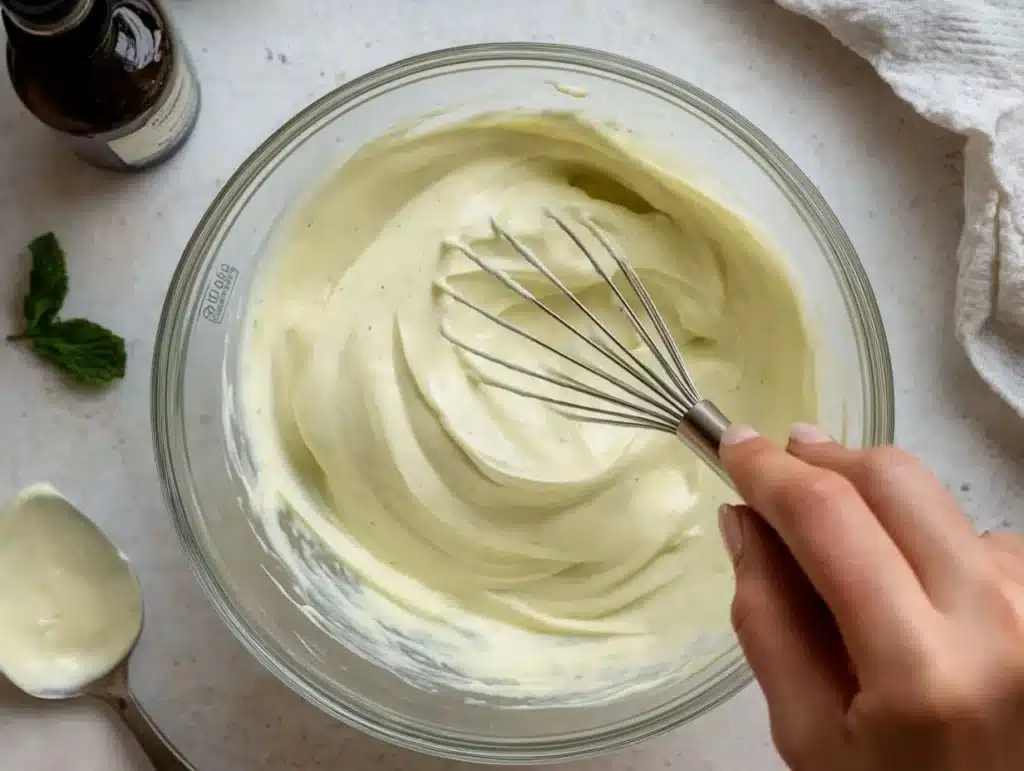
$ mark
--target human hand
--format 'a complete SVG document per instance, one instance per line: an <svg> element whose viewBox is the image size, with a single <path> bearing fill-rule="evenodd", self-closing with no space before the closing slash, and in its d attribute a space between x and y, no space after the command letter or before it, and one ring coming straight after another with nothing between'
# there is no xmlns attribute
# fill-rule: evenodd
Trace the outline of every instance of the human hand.
<svg viewBox="0 0 1024 771"><path fill-rule="evenodd" d="M894 448L850 451L811 426L797 425L785 450L740 425L729 429L721 449L722 460L748 506L722 507L722 531L736 567L736 593L731 612L739 640L767 699L773 738L784 760L796 771L1018 771L1024 767L1024 537L1008 534L976 536L968 519L940 482L914 456Z"/></svg>

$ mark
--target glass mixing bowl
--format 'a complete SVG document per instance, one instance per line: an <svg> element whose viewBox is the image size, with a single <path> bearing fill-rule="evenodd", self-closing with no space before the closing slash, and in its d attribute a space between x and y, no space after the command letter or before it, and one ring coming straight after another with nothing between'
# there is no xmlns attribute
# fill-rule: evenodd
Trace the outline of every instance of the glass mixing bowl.
<svg viewBox="0 0 1024 771"><path fill-rule="evenodd" d="M821 424L853 446L867 446L892 440L893 402L889 354L877 307L861 264L838 221L812 183L774 143L733 110L695 87L644 64L596 51L553 45L499 44L445 50L396 63L352 81L300 112L250 156L216 198L190 241L171 284L157 335L152 388L155 447L164 490L191 568L222 619L251 653L282 682L336 718L392 743L433 754L481 762L527 763L570 759L616 749L672 729L731 697L752 678L734 638L728 635L708 666L691 676L593 707L528 707L441 690L422 691L358 656L311 621L289 595L287 570L263 549L260 530L246 511L244 433L234 417L236 358L252 282L275 226L330 166L339 164L366 142L417 120L431 126L492 110L573 110L595 121L612 121L638 135L654 151L684 160L694 181L755 223L786 259L820 343L818 373ZM242 463L232 460L231 447L242 448Z"/></svg>

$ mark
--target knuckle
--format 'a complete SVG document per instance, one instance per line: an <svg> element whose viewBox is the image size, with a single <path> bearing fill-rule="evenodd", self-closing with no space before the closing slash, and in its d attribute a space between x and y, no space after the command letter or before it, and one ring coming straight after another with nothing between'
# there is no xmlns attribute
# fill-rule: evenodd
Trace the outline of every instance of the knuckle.
<svg viewBox="0 0 1024 771"><path fill-rule="evenodd" d="M982 569L987 573L979 583L975 597L985 609L996 625L1004 633L1005 639L1012 640L1017 649L1024 650L1024 595L1019 584L1000 571L997 565L986 565Z"/></svg>
<svg viewBox="0 0 1024 771"><path fill-rule="evenodd" d="M721 451L721 460L731 475L735 478L744 480L753 485L761 479L763 468L770 463L774 449L765 445L763 441L754 439L737 445L723 447Z"/></svg>
<svg viewBox="0 0 1024 771"><path fill-rule="evenodd" d="M831 471L820 469L811 469L780 486L777 497L781 509L792 513L817 512L833 508L855 495L855 491L851 483L841 475Z"/></svg>
<svg viewBox="0 0 1024 771"><path fill-rule="evenodd" d="M902 723L924 727L941 732L958 727L965 728L983 722L988 709L984 679L976 667L969 665L958 656L935 656L924 669L915 687L910 688L893 695L887 711L893 713Z"/></svg>
<svg viewBox="0 0 1024 771"><path fill-rule="evenodd" d="M1015 705L1015 711L1019 714L1024 714L1024 655L1017 649L1013 655L1006 657L1010 660L1001 667L1000 677L1006 696L1011 704Z"/></svg>
<svg viewBox="0 0 1024 771"><path fill-rule="evenodd" d="M808 719L786 721L771 719L771 737L780 755L792 771L812 771L821 767L818 761L820 753L818 746L822 739L822 731Z"/></svg>
<svg viewBox="0 0 1024 771"><path fill-rule="evenodd" d="M867 480L874 479L889 479L911 471L916 471L922 468L921 461L909 452L896 447L886 446L863 451L861 462L861 473Z"/></svg>
<svg viewBox="0 0 1024 771"><path fill-rule="evenodd" d="M1012 661L1002 673L1010 702L1014 707L1016 714L1024 714L1024 656L1019 655L1019 649Z"/></svg>
<svg viewBox="0 0 1024 771"><path fill-rule="evenodd" d="M979 536L980 541L990 550L997 553L1001 552L1007 557L1007 564L1019 563L1024 568L1024 534L1001 531L984 531Z"/></svg>
<svg viewBox="0 0 1024 771"><path fill-rule="evenodd" d="M940 726L964 726L980 722L986 711L986 701L982 696L979 688L967 682L961 677L946 675L931 678L924 691L922 717L930 724Z"/></svg>
<svg viewBox="0 0 1024 771"><path fill-rule="evenodd" d="M1024 534L1017 532L1002 532L1001 535L1005 544L1011 552L1016 552L1022 556L1024 556Z"/></svg>
<svg viewBox="0 0 1024 771"><path fill-rule="evenodd" d="M903 670L913 676L892 676L858 700L854 720L870 731L919 733L939 742L953 741L958 737L977 735L990 729L1006 705L1024 705L1024 660L1019 668L1012 666L1007 659L992 652L966 652L962 646L933 644L924 647L914 666Z"/></svg>
<svg viewBox="0 0 1024 771"><path fill-rule="evenodd" d="M742 638L749 636L749 632L759 614L765 606L764 597L755 583L741 580L737 580L737 586L731 607L731 621L734 629L738 636Z"/></svg>

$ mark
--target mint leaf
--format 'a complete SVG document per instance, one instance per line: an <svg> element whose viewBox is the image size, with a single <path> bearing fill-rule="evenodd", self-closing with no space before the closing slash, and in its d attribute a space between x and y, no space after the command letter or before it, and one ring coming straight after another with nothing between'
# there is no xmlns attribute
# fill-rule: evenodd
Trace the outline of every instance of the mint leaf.
<svg viewBox="0 0 1024 771"><path fill-rule="evenodd" d="M59 320L58 316L68 293L68 276L65 255L55 235L47 232L32 241L28 250L32 260L28 293L24 299L25 328L21 333L8 335L7 340L27 342L37 356L59 368L75 383L99 388L124 377L126 366L126 351L124 339L100 325L85 319Z"/></svg>
<svg viewBox="0 0 1024 771"><path fill-rule="evenodd" d="M106 328L85 319L74 319L65 321L56 321L26 334L33 351L41 358L55 365L77 384L94 387L107 385L113 381L124 377L126 365L126 352L124 339Z"/></svg>
<svg viewBox="0 0 1024 771"><path fill-rule="evenodd" d="M28 248L32 261L29 290L24 300L24 313L28 331L50 324L57 316L66 298L68 291L68 276L65 255L54 233L46 233L33 240Z"/></svg>

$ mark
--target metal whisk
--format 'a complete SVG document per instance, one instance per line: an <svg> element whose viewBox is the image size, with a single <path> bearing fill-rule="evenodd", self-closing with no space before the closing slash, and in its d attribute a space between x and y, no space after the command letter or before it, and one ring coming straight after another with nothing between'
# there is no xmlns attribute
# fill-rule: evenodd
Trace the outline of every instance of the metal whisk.
<svg viewBox="0 0 1024 771"><path fill-rule="evenodd" d="M457 338L446 325L441 331L446 340L465 352L540 382L564 389L566 398L541 393L480 375L480 383L546 403L561 414L578 421L654 430L676 435L727 482L731 483L719 460L718 448L729 421L713 403L701 397L688 371L679 348L647 289L610 239L592 220L581 216L579 222L608 255L625 280L634 298L631 303L572 226L550 210L544 213L570 238L614 295L622 312L657 364L644 362L525 244L492 219L494 233L510 245L515 252L553 284L590 325L588 330L581 329L503 270L459 240L446 242L521 298L535 306L596 354L598 365L544 341L526 329L480 306L442 279L434 284L442 293L471 310L596 378L599 388L558 370L540 369L504 359ZM570 397L587 397L585 402Z"/></svg>

